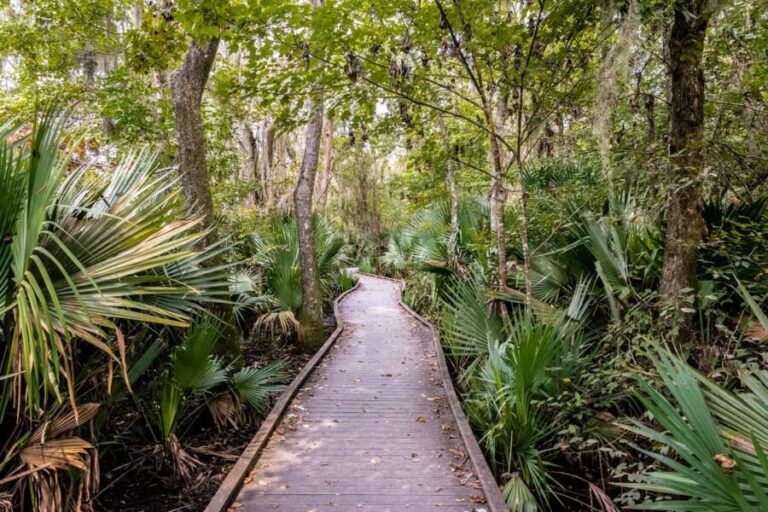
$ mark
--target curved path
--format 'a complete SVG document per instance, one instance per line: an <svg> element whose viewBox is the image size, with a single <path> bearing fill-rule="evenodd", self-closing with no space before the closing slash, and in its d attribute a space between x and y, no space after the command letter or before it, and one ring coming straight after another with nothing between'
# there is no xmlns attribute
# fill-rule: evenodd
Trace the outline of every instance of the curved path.
<svg viewBox="0 0 768 512"><path fill-rule="evenodd" d="M343 301L340 311L345 327L341 336L291 403L289 410L251 471L230 510L254 512L399 511L487 511L481 486L474 475L443 388L431 332L400 307L398 282L362 275L360 286Z"/></svg>

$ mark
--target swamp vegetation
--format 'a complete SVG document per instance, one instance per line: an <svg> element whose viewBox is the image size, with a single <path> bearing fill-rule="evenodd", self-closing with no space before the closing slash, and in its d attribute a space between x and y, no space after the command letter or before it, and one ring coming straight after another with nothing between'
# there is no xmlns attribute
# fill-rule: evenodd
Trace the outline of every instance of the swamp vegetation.
<svg viewBox="0 0 768 512"><path fill-rule="evenodd" d="M0 8L0 511L202 510L284 386L333 329L330 303L356 282L348 267L405 280L404 301L436 324L467 416L512 512L641 510L742 512L768 510L768 13L760 0L6 0Z"/></svg>

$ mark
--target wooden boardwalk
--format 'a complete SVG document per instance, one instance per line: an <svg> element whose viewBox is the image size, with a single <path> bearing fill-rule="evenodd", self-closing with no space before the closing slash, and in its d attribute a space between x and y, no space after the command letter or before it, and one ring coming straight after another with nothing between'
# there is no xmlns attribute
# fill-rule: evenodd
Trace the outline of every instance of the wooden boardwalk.
<svg viewBox="0 0 768 512"><path fill-rule="evenodd" d="M250 472L230 509L242 512L412 511L488 511L482 488L475 476L443 387L434 346L428 329L399 306L399 286L395 282L362 275L360 286L345 299L339 310L346 329L291 403L288 411Z"/></svg>

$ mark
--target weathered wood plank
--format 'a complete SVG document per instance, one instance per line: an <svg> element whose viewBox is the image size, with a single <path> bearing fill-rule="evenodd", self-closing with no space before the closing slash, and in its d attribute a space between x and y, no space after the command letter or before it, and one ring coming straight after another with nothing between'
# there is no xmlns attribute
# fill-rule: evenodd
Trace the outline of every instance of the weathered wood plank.
<svg viewBox="0 0 768 512"><path fill-rule="evenodd" d="M484 493L477 479L453 413L430 330L406 314L399 301L400 287L391 281L363 276L358 290L350 295L339 310L346 329L296 395L246 478L234 504L234 509L241 512L351 510L382 512L390 510L421 510L476 511L487 510Z"/></svg>

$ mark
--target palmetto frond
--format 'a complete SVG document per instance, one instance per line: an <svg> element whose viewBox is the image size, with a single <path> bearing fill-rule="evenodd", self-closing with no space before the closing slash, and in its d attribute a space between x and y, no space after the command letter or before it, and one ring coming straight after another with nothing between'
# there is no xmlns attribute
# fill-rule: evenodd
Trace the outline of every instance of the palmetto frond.
<svg viewBox="0 0 768 512"><path fill-rule="evenodd" d="M267 406L269 398L276 393L283 389L283 383L286 377L284 361L277 361L262 368L246 367L241 369L232 375L232 382L240 397L250 406L264 417L268 411Z"/></svg>
<svg viewBox="0 0 768 512"><path fill-rule="evenodd" d="M446 287L444 291L443 312L443 338L451 354L455 356L481 356L487 353L491 344L495 341L500 341L503 337L500 320L488 310L482 281L477 277L467 280L454 279Z"/></svg>
<svg viewBox="0 0 768 512"><path fill-rule="evenodd" d="M518 475L514 475L504 486L502 490L502 495L509 508L509 512L539 512L538 503L528 487Z"/></svg>
<svg viewBox="0 0 768 512"><path fill-rule="evenodd" d="M67 383L69 397L74 397L72 343L79 338L93 345L121 365L126 382L125 342L115 320L129 320L185 327L198 301L227 299L226 267L217 266L202 267L221 247L199 251L193 248L203 237L200 218L185 218L178 186L155 172L156 155L143 150L130 156L112 173L102 173L85 165L66 174L68 159L59 149L63 118L50 111L25 145L4 141L0 146L0 188L16 201L15 212L2 205L0 224L5 230L5 242L0 245L0 315L12 327L2 334L9 347L4 363L4 372L17 375L25 384L6 387L3 394L22 389L30 414L39 415L47 396L62 400L61 379ZM17 394L16 403L21 404L23 398Z"/></svg>
<svg viewBox="0 0 768 512"><path fill-rule="evenodd" d="M657 461L665 470L648 472L642 476L640 483L630 483L625 486L671 496L669 500L644 502L636 507L647 510L687 511L755 511L768 509L768 456L768 375L764 372L747 377L744 381L747 391L738 394L726 391L688 367L685 363L663 351L654 356L655 366L670 397L643 381L641 400L653 417L665 430L661 431L635 420L623 427L670 451L642 451Z"/></svg>
<svg viewBox="0 0 768 512"><path fill-rule="evenodd" d="M191 390L197 392L205 392L226 381L227 377L227 368L220 359L212 355L214 347L221 333L211 319L204 318L194 323L183 344L178 347L174 351L171 370L174 382L181 390Z"/></svg>

